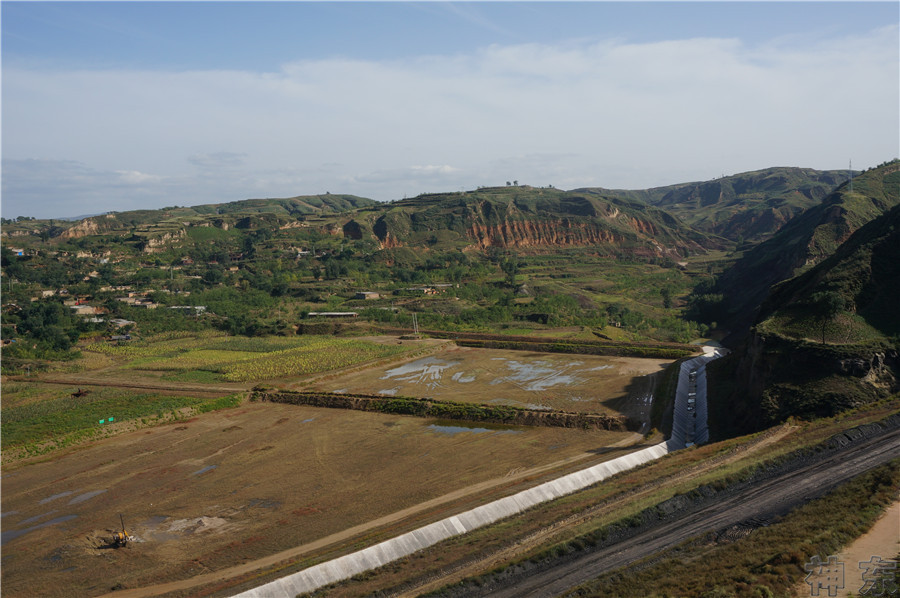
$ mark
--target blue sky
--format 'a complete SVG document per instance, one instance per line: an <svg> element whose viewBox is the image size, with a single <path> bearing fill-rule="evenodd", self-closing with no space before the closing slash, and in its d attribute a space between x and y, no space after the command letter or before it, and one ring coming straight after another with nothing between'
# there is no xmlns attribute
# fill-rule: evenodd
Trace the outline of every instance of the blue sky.
<svg viewBox="0 0 900 598"><path fill-rule="evenodd" d="M2 214L59 217L106 211L333 192L390 200L425 192L466 189L518 179L520 183L560 187L644 188L781 165L821 168L868 167L898 156L900 76L897 3L584 2L568 3L516 2L274 2L270 3L168 2L2 2Z"/></svg>

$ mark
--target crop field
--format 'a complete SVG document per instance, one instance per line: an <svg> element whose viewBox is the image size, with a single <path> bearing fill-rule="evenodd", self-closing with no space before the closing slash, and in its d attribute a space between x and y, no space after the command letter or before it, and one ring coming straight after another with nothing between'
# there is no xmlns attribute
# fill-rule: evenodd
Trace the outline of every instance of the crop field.
<svg viewBox="0 0 900 598"><path fill-rule="evenodd" d="M172 380L208 382L250 382L319 373L401 354L412 347L361 339L324 337L281 337L247 338L204 335L173 339L150 339L122 345L95 343L87 346L84 352L105 355L117 360L119 369L146 372L166 372Z"/></svg>
<svg viewBox="0 0 900 598"><path fill-rule="evenodd" d="M652 380L647 376L662 371L671 361L661 359L626 358L454 347L404 364L370 369L315 383L308 388L330 392L365 393L433 398L441 400L515 406L530 409L552 409L575 412L639 415L633 412L652 392Z"/></svg>
<svg viewBox="0 0 900 598"><path fill-rule="evenodd" d="M246 403L240 407L203 414L193 419L121 434L38 462L4 469L2 503L3 533L2 583L5 596L70 596L74 587L81 596L103 595L115 588L128 588L191 577L309 543L405 510L409 526L520 488L515 485L537 477L533 468L603 461L606 446L634 442L634 434L549 428L508 428L466 427L419 418L264 403ZM128 548L115 550L107 546L110 535L119 527L119 513L123 513L128 531L137 538ZM454 500L439 501L419 513L415 506L457 491ZM464 490L480 483L476 492Z"/></svg>

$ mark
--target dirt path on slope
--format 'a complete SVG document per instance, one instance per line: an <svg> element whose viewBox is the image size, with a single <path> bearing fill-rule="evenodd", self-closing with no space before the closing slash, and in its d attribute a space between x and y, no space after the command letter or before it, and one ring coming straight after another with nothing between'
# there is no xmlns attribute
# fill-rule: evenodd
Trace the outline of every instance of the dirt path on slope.
<svg viewBox="0 0 900 598"><path fill-rule="evenodd" d="M545 543L553 536L621 506L622 499L638 500L654 492L660 487L694 479L717 467L729 464L760 450L780 440L792 432L797 426L782 425L732 453L716 457L667 477L662 478L637 490L618 497L613 501L603 503L550 525L531 534L502 549L477 560L446 571L443 575L431 578L413 587L406 587L402 593L394 594L395 598L413 598L422 594L459 581L512 560Z"/></svg>
<svg viewBox="0 0 900 598"><path fill-rule="evenodd" d="M172 592L190 589L198 586L224 582L304 555L347 540L385 525L401 521L411 516L453 503L458 500L480 494L496 487L550 472L557 469L568 467L583 460L593 460L592 465L601 462L596 459L598 455L591 453L583 453L556 462L524 470L511 472L503 476L464 488L391 514L305 544L236 566L182 580L138 588L119 590L106 594L101 598L141 598L160 595ZM644 439L640 434L634 434L610 446L619 448L633 445Z"/></svg>

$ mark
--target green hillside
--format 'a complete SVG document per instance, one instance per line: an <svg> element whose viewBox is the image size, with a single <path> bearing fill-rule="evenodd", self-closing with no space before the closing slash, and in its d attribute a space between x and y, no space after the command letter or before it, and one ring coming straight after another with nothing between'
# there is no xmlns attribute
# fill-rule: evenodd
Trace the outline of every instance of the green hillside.
<svg viewBox="0 0 900 598"><path fill-rule="evenodd" d="M734 327L746 326L751 322L758 307L768 294L772 285L801 273L828 257L857 229L900 203L900 161L895 160L863 173L854 179L852 185L845 183L817 205L791 220L770 239L757 245L748 251L720 276L716 288L717 292L722 294L729 319Z"/></svg>
<svg viewBox="0 0 900 598"><path fill-rule="evenodd" d="M740 297L736 273L743 275L745 293L760 296L763 290L752 285L753 276L763 279L767 269L801 273L770 288L753 327L731 355L710 366L712 386L717 399L710 409L717 435L724 436L743 430L759 429L793 416L803 417L828 416L896 394L900 387L900 312L896 309L900 288L900 207L897 196L900 179L900 165L896 161L866 173L854 181L853 191L844 186L819 208L813 208L784 228L772 241L752 251L721 278L735 284L733 297ZM743 270L751 257L753 269Z"/></svg>
<svg viewBox="0 0 900 598"><path fill-rule="evenodd" d="M744 173L703 182L687 183L638 191L594 189L588 191L645 202L664 209L698 230L721 236L734 241L758 242L770 237L789 220L803 211L818 204L838 186L848 180L849 171L821 171L804 168L777 167Z"/></svg>
<svg viewBox="0 0 900 598"><path fill-rule="evenodd" d="M777 285L761 308L760 328L800 340L818 340L822 334L828 342L860 342L900 335L900 311L897 306L900 295L900 206L896 206L888 212L860 228L831 256L801 275ZM827 295L838 296L837 307L844 306L831 319L817 309Z"/></svg>

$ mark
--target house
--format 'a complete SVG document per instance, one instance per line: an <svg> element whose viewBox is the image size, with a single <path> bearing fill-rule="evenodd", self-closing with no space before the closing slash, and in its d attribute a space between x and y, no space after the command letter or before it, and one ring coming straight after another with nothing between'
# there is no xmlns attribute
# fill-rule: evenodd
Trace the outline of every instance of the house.
<svg viewBox="0 0 900 598"><path fill-rule="evenodd" d="M102 307L97 307L89 305L83 304L69 306L73 309L73 310L76 315L83 316L93 316L105 313L107 313L106 309Z"/></svg>
<svg viewBox="0 0 900 598"><path fill-rule="evenodd" d="M16 248L9 248L10 250L14 255L19 257L24 256L24 249Z"/></svg>
<svg viewBox="0 0 900 598"><path fill-rule="evenodd" d="M374 300L380 298L380 294L376 292L362 291L364 292L358 292L353 299Z"/></svg>
<svg viewBox="0 0 900 598"><path fill-rule="evenodd" d="M133 325L137 323L126 319L116 318L110 320L110 323L120 328L129 325Z"/></svg>
<svg viewBox="0 0 900 598"><path fill-rule="evenodd" d="M169 306L169 309L182 310L193 310L196 314L200 314L205 312L207 308L201 305L199 306Z"/></svg>
<svg viewBox="0 0 900 598"><path fill-rule="evenodd" d="M358 316L358 312L309 312L308 316L312 317L316 316L329 318L354 317Z"/></svg>
<svg viewBox="0 0 900 598"><path fill-rule="evenodd" d="M420 293L424 295L434 295L438 293L434 288L430 287L412 287L404 289L409 292L416 293Z"/></svg>

